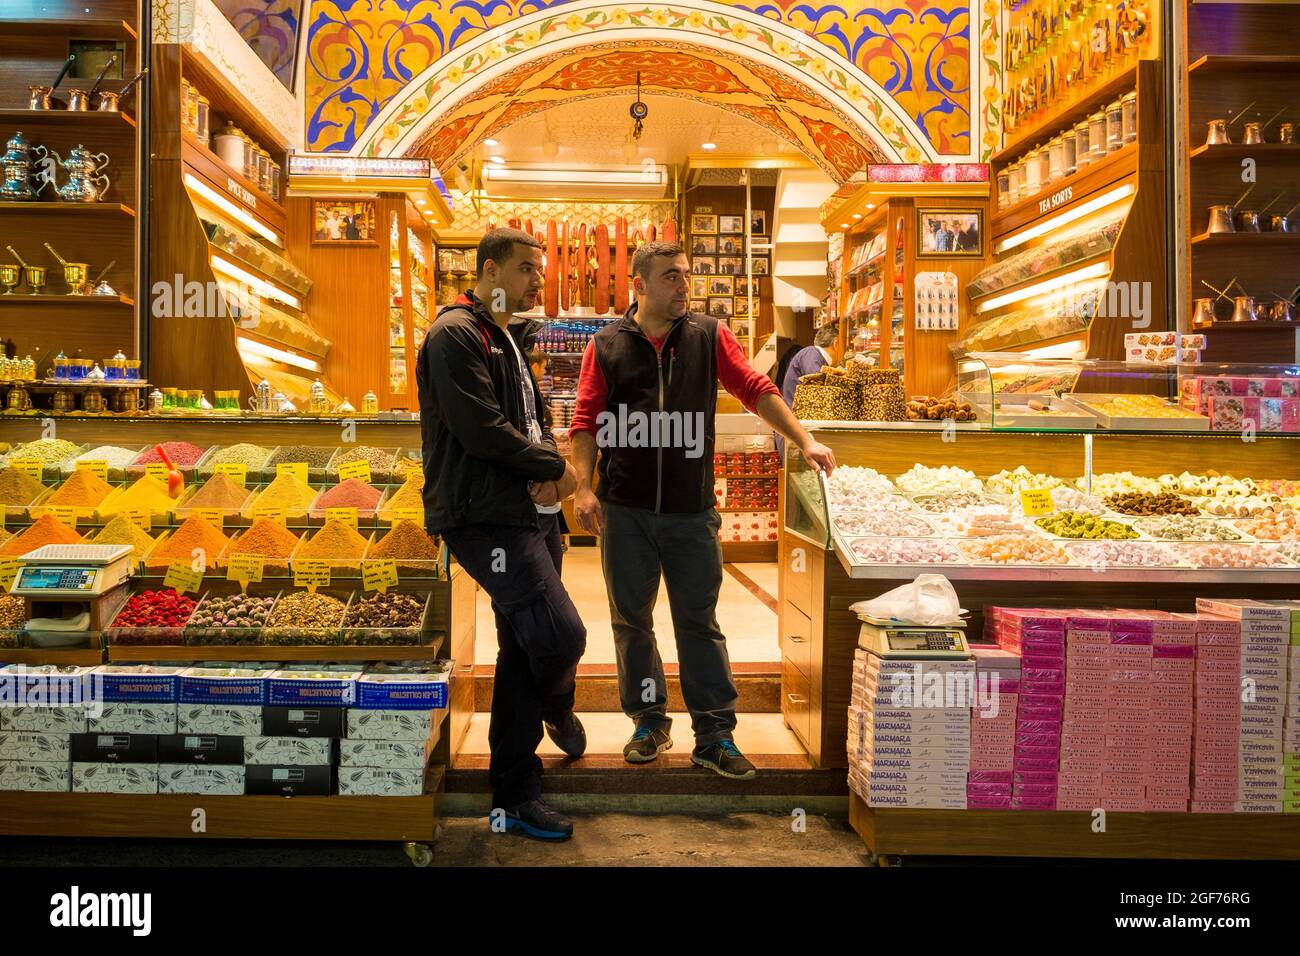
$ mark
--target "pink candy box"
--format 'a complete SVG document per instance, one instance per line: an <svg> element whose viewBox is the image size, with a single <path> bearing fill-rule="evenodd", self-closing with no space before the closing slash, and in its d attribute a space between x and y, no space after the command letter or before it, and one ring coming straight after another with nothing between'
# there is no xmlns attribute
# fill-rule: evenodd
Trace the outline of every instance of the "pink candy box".
<svg viewBox="0 0 1300 956"><path fill-rule="evenodd" d="M1045 757L1033 757L1016 755L1013 762L1013 769L1017 771L1050 771L1059 769L1059 764L1057 756Z"/></svg>
<svg viewBox="0 0 1300 956"><path fill-rule="evenodd" d="M969 796L967 803L968 809L989 810L1012 810L1011 796L1003 797L985 797Z"/></svg>

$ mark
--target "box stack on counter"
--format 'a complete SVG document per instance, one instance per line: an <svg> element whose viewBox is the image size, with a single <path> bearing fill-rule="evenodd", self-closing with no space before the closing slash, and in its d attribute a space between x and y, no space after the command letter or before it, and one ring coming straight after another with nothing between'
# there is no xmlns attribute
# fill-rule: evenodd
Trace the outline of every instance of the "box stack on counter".
<svg viewBox="0 0 1300 956"><path fill-rule="evenodd" d="M1232 813L1236 803L1240 738L1241 653L1239 623L1229 619L1198 613L1196 619L1195 702L1195 724L1193 750L1192 811L1197 812Z"/></svg>
<svg viewBox="0 0 1300 956"><path fill-rule="evenodd" d="M1089 811L1104 804L1107 741L1106 734L1097 730L1107 724L1111 661L1109 622L1098 615L1087 612L1072 612L1066 618L1066 689L1064 701L1058 809Z"/></svg>
<svg viewBox="0 0 1300 956"><path fill-rule="evenodd" d="M965 809L971 745L970 700L957 707L935 706L949 701L928 699L922 691L927 687L951 685L973 686L976 664L972 661L883 659L860 648L856 653L850 709L849 784L871 807L889 807Z"/></svg>
<svg viewBox="0 0 1300 956"><path fill-rule="evenodd" d="M1236 627L1239 644L1238 723L1239 733L1234 811L1272 813L1283 811L1285 787L1284 738L1288 654L1291 632L1291 610L1287 605L1246 600L1239 601L1198 599L1197 610L1204 616L1220 619Z"/></svg>
<svg viewBox="0 0 1300 956"><path fill-rule="evenodd" d="M1065 615L1059 612L1039 609L997 608L993 616L994 635L999 647L1021 657L1020 695L1018 699L1013 764L1012 809L1051 810L1057 806L1065 691Z"/></svg>
<svg viewBox="0 0 1300 956"><path fill-rule="evenodd" d="M1143 619L1150 622L1152 641L1148 746L1146 750L1144 810L1152 812L1187 812L1191 798L1190 774L1194 720L1194 677L1196 642L1196 620L1194 616L1159 612L1129 612L1130 618L1142 613Z"/></svg>
<svg viewBox="0 0 1300 956"><path fill-rule="evenodd" d="M971 748L967 790L967 804L969 809L1011 809L1012 799L1017 712L1021 673L1020 656L999 648L972 646L971 651L976 667L976 685L982 697L971 710Z"/></svg>
<svg viewBox="0 0 1300 956"><path fill-rule="evenodd" d="M1152 638L1150 631L1138 627L1139 621L1119 619L1119 614L1110 619L1110 637L1107 652L1108 661L1106 715L1104 731L1103 807L1117 811L1140 811L1144 809L1146 761L1151 723L1149 703L1151 682Z"/></svg>
<svg viewBox="0 0 1300 956"><path fill-rule="evenodd" d="M1300 602L1289 602L1287 606L1290 613L1290 633L1287 655L1286 711L1283 740L1285 798L1284 811L1290 813L1300 813Z"/></svg>
<svg viewBox="0 0 1300 956"><path fill-rule="evenodd" d="M325 796L334 793L421 794L426 767L448 699L449 663L368 666L363 673L352 665L307 664L286 666L247 664L176 667L156 665L106 665L96 668L23 668L18 664L0 670L0 681L10 681L10 700L18 699L12 688L22 681L30 694L36 681L70 701L73 684L80 685L76 706L0 707L0 790L236 795ZM392 772L401 764L404 787L357 785L359 778ZM401 742L399 746L363 746L355 739Z"/></svg>

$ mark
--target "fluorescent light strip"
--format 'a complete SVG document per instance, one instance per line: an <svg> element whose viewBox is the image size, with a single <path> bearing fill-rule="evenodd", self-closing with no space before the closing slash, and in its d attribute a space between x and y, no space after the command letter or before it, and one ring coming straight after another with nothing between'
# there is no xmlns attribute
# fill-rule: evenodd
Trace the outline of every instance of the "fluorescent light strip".
<svg viewBox="0 0 1300 956"><path fill-rule="evenodd" d="M243 336L237 336L237 347L242 357L254 356L269 359L280 363L297 367L317 374L321 372L321 366L318 362L295 353L280 349Z"/></svg>
<svg viewBox="0 0 1300 956"><path fill-rule="evenodd" d="M484 168L483 175L486 180L519 184L550 184L611 186L615 185L632 186L662 186L666 181L663 167L656 165L653 170L653 176L648 178L641 168L629 170L524 169L499 166Z"/></svg>
<svg viewBox="0 0 1300 956"><path fill-rule="evenodd" d="M251 287L264 297L276 300L297 309L301 310L301 300L291 294L287 293L220 257L213 254L211 258L211 264L214 270L226 276Z"/></svg>
<svg viewBox="0 0 1300 956"><path fill-rule="evenodd" d="M1058 343L1054 345L1040 347L1027 350L1022 354L1040 359L1071 358L1081 358L1085 348L1084 342L1072 342Z"/></svg>
<svg viewBox="0 0 1300 956"><path fill-rule="evenodd" d="M1001 241L995 245L995 252L1002 253L1079 219L1089 214L1135 194L1136 187L1130 183L1119 187L1081 204L1074 208L1036 224L1032 227Z"/></svg>
<svg viewBox="0 0 1300 956"><path fill-rule="evenodd" d="M199 196L202 200L279 247L284 247L280 238L274 231L214 190L190 173L185 173L184 180L186 187Z"/></svg>
<svg viewBox="0 0 1300 956"><path fill-rule="evenodd" d="M1005 305L1023 301L1036 295L1047 293L1080 282L1108 275L1111 270L1110 263L1100 262L1087 267L1010 292L992 298L980 303L976 309L977 313L983 314Z"/></svg>

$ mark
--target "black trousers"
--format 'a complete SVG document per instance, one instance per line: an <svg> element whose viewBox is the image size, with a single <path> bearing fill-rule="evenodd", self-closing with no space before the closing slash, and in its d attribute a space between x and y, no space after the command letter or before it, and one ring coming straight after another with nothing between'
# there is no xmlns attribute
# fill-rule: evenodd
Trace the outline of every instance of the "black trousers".
<svg viewBox="0 0 1300 956"><path fill-rule="evenodd" d="M535 752L543 736L542 722L560 722L573 708L577 665L585 649L586 630L560 579L561 541L555 515L539 515L540 529L510 526L476 525L443 531L443 537L456 559L490 596L497 624L498 650L489 732L490 757L489 780L494 792L494 808L510 808L539 796L542 766Z"/></svg>

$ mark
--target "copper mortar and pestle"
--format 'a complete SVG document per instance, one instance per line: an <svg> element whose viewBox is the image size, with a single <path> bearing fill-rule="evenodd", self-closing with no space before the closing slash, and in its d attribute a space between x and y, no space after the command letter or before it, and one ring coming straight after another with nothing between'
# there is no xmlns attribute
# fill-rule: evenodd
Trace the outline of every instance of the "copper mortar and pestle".
<svg viewBox="0 0 1300 956"><path fill-rule="evenodd" d="M40 295L46 283L46 268L42 266L33 266L24 261L17 251L10 245L6 245L6 249L17 259L23 269L28 287L28 295Z"/></svg>
<svg viewBox="0 0 1300 956"><path fill-rule="evenodd" d="M47 241L44 245L47 250L51 252L63 268L64 278L69 290L67 295L86 295L84 289L88 276L88 263L67 262Z"/></svg>

